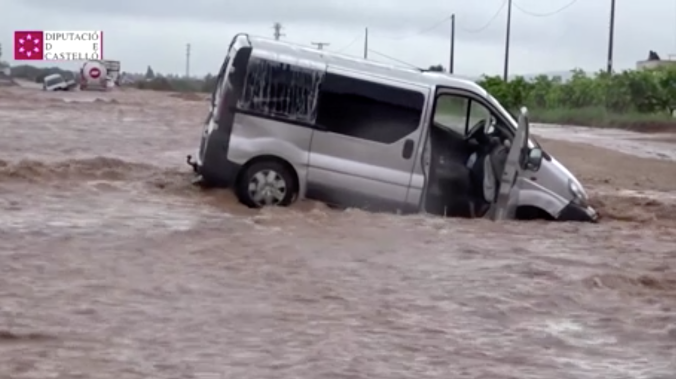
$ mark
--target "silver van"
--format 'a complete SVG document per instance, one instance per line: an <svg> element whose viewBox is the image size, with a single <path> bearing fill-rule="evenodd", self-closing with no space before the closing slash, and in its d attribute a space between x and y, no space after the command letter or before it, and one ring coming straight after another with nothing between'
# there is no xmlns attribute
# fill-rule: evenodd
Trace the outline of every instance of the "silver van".
<svg viewBox="0 0 676 379"><path fill-rule="evenodd" d="M45 76L43 80L43 91L66 91L70 88L67 82L61 74L56 73L49 75Z"/></svg>
<svg viewBox="0 0 676 379"><path fill-rule="evenodd" d="M231 187L240 201L250 207L273 205L286 206L301 198L315 199L339 207L356 207L374 211L419 212L458 217L486 217L494 219L543 219L573 221L597 221L597 213L588 204L587 196L579 181L560 163L541 148L529 135L527 111L523 110L517 121L500 103L475 82L450 75L392 66L244 34L234 36L220 71L196 157L187 157L196 174L195 182L203 185Z"/></svg>

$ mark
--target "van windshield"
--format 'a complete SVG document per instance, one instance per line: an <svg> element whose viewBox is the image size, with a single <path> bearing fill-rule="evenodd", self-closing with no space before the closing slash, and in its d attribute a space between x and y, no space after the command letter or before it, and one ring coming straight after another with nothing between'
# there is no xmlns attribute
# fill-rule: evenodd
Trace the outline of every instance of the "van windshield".
<svg viewBox="0 0 676 379"><path fill-rule="evenodd" d="M518 116L511 111L504 108L497 99L495 99L492 95L488 94L487 99L498 111L502 113L514 129L518 129ZM533 136L529 134L529 143L529 147L536 147L541 148L541 146ZM535 146L530 146L531 144Z"/></svg>

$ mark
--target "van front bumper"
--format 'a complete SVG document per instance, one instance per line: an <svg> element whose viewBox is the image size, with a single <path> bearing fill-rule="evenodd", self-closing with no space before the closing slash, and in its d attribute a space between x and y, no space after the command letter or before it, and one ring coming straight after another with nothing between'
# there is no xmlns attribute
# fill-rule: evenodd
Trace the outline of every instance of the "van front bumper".
<svg viewBox="0 0 676 379"><path fill-rule="evenodd" d="M571 201L561 212L556 220L561 221L590 222L597 222L599 217L595 209L589 206L584 207Z"/></svg>

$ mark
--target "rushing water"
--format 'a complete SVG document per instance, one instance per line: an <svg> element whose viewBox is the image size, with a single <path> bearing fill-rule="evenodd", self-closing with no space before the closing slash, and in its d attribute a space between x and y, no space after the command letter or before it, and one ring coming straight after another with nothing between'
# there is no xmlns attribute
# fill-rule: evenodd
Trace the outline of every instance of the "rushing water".
<svg viewBox="0 0 676 379"><path fill-rule="evenodd" d="M287 209L250 210L238 205L228 191L204 192L190 186L184 156L194 151L207 104L149 92L125 91L97 96L90 93L55 94L16 89L0 89L0 316L0 377L25 378L537 378L672 378L676 370L676 226L668 207L670 192L666 162L627 156L611 157L609 150L549 142L556 155L593 185L591 190L609 212L620 204L649 218L606 217L601 224L507 223L331 210L310 201ZM606 174L619 166L655 168L649 186L630 180L640 173Z"/></svg>

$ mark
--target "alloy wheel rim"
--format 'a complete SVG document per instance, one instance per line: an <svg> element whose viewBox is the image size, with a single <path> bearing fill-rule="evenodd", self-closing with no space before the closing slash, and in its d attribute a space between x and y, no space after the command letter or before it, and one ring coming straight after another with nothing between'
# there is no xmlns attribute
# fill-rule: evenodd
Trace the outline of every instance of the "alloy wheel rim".
<svg viewBox="0 0 676 379"><path fill-rule="evenodd" d="M254 203L260 206L266 206L277 205L281 203L286 195L287 191L286 183L283 177L274 170L267 169L265 170L261 170L251 177L248 186L249 197L253 200Z"/></svg>

